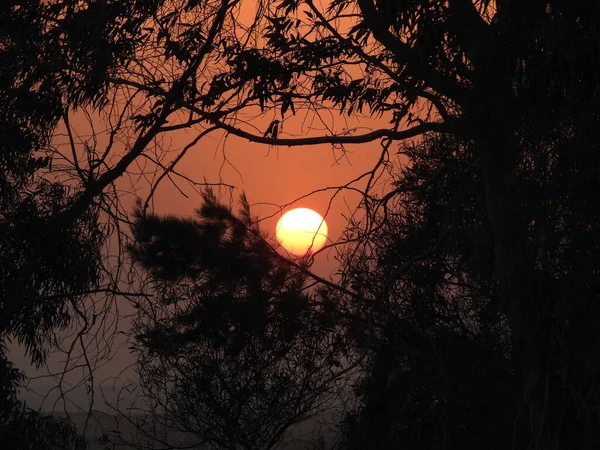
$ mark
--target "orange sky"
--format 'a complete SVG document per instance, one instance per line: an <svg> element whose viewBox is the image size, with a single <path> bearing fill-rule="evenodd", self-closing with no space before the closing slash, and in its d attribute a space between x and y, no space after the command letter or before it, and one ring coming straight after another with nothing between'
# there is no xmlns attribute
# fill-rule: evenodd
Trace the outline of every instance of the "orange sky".
<svg viewBox="0 0 600 450"><path fill-rule="evenodd" d="M246 192L254 215L264 220L260 226L270 234L274 233L276 223L280 216L280 205L294 204L289 207L308 207L326 216L329 229L329 238L336 241L347 223L342 214L347 217L351 208L355 207L359 199L358 193L343 191L337 194L329 208L335 190L315 193L297 201L295 200L321 188L342 186L373 167L379 156L379 143L346 147L346 154L326 146L282 148L252 143L230 135L223 151L215 145L211 148L200 144L182 160L179 167L186 175L198 179L205 177L208 182L222 181L238 188L234 192L236 199L242 191ZM155 211L160 213L191 214L199 203L198 196L190 189L184 191L191 197L187 199L166 179L155 197ZM221 189L224 199L228 198L229 189ZM329 272L324 265L318 269ZM322 257L316 263L322 263ZM181 182L180 187L186 186Z"/></svg>

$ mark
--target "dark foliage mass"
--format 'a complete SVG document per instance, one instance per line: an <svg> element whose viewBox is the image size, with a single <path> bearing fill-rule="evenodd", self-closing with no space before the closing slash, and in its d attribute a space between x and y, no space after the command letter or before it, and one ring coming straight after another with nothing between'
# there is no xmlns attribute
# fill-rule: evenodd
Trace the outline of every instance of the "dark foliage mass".
<svg viewBox="0 0 600 450"><path fill-rule="evenodd" d="M103 231L98 222L98 207L89 203L82 207L74 207L79 191L64 179L52 177L53 161L51 141L57 123L71 108L100 103L104 90L101 86L106 84L104 78L92 77L82 80L72 75L57 76L66 63L63 52L71 53L70 63L90 66L91 61L83 61L83 56L71 54L75 48L82 49L77 41L65 46L64 30L50 26L54 18L64 16L69 5L35 1L6 1L0 5L0 173L0 344L3 349L8 336L13 336L23 346L34 364L40 367L45 361L49 343L57 331L67 328L74 314L72 306L82 301L86 293L97 285L101 268L101 247L104 241ZM6 359L3 350L0 358L2 378L2 403L0 407L0 447L19 449L86 449L85 443L70 425L27 409L16 400L16 390L23 378Z"/></svg>
<svg viewBox="0 0 600 450"><path fill-rule="evenodd" d="M193 436L193 441L208 448L271 449L278 443L291 426L325 410L335 395L335 374L341 366L339 359L344 356L343 335L330 314L316 299L317 294L307 290L307 277L273 251L251 217L247 202L243 198L240 214L235 215L208 191L195 219L146 215L138 209L133 228L135 243L129 249L135 260L149 272L153 290L157 296L149 304L141 304L135 331L135 350L140 383L147 408L160 415L163 426Z"/></svg>
<svg viewBox="0 0 600 450"><path fill-rule="evenodd" d="M3 242L0 251L0 335L13 334L24 345L35 363L41 365L44 359L44 346L53 330L64 327L70 322L69 302L80 301L82 294L98 283L101 261L100 249L104 239L98 223L98 207L90 204L76 206L79 190L66 180L52 178L51 138L58 122L71 108L100 103L104 93L109 66L103 66L104 73L98 67L98 55L85 55L84 36L74 31L71 38L65 36L70 21L77 22L67 11L74 9L70 4L33 1L4 2L0 10L0 58L3 62L0 73L0 233ZM66 72L64 65L94 67L98 76L79 79L74 71ZM66 28L56 26L56 17L63 17Z"/></svg>
<svg viewBox="0 0 600 450"><path fill-rule="evenodd" d="M362 293L361 300L353 302L351 308L356 317L372 317L373 325L370 356L365 377L355 388L362 401L361 407L346 418L347 448L456 448L475 449L483 447L509 448L523 436L523 424L517 420L523 403L518 394L519 382L511 362L511 332L505 317L499 312L498 291L493 278L492 242L486 217L480 176L474 170L476 160L472 145L451 139L429 136L417 145L405 145L402 150L411 163L395 174L395 195L388 197L384 212L378 216L367 248L347 259L342 271L355 290ZM348 329L358 346L364 346L367 339L365 322L359 320Z"/></svg>

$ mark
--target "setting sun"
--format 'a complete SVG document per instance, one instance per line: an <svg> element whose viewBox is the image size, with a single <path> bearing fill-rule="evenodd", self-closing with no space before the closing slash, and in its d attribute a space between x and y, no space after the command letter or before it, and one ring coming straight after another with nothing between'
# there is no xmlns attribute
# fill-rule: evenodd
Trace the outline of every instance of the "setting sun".
<svg viewBox="0 0 600 450"><path fill-rule="evenodd" d="M276 235L278 240L285 249L296 255L302 256L306 254L309 249L314 252L322 248L326 242L328 230L327 225L323 218L316 212L307 208L296 208L285 213L278 222L276 228Z"/></svg>

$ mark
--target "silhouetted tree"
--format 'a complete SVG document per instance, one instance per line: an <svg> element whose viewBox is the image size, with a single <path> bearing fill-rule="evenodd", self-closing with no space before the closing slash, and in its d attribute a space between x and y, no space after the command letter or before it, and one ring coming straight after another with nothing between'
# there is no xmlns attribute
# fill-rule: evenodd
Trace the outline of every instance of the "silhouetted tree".
<svg viewBox="0 0 600 450"><path fill-rule="evenodd" d="M103 262L102 251L107 229L99 220L101 208L98 201L81 201L82 191L64 170L64 155L54 146L57 126L73 110L79 108L99 108L107 102L108 77L123 53L131 49L124 32L140 14L132 12L133 4L120 3L92 2L86 20L82 22L86 12L79 2L46 2L24 0L3 2L0 8L0 192L0 347L12 335L38 368L44 364L49 349L60 333L74 324L75 319L85 322L83 332L89 331L96 317L80 317L81 311L89 309L82 303L99 287ZM2 405L2 412L8 414L2 426L1 446L9 448L81 448L82 444L70 428L51 418L26 410L11 397L11 403ZM24 379L8 371L0 388L11 391ZM95 76L79 77L76 67L93 71ZM127 11L134 16L125 21L113 19ZM119 46L110 46L109 39L119 40Z"/></svg>
<svg viewBox="0 0 600 450"><path fill-rule="evenodd" d="M371 216L372 228L365 246L349 249L342 261L343 282L361 295L346 299L350 320L348 330L358 348L369 352L363 364L366 372L354 388L360 406L344 420L347 448L416 448L509 448L523 438L524 420L518 420L521 404L519 384L511 362L510 330L497 305L498 293L493 279L492 242L482 200L481 177L474 170L473 146L448 138L428 136L419 145L407 145L401 150L411 163L403 167L390 167L395 177L394 190Z"/></svg>
<svg viewBox="0 0 600 450"><path fill-rule="evenodd" d="M85 352L85 335L96 332L104 315L88 300L91 294L119 295L121 257L108 266L107 247L103 247L108 234L120 232L120 213L113 183L160 132L173 108L167 105L156 120L144 116L145 101L131 106L132 96L122 94L136 77L131 70L133 61L148 63L151 58L142 55L141 47L149 43L149 32L142 27L152 21L160 29L170 28L174 14L187 14L193 6L153 0L97 1L58 1L16 0L0 4L0 205L0 340L14 335L36 365L41 366L48 350L68 327L78 328L76 333L64 333L78 338ZM89 140L82 138L74 123L86 118L87 125L106 120L107 143L100 148L95 127ZM222 25L222 17L216 19L206 45L194 63L195 71ZM114 151L131 129L135 136L130 147L111 162ZM208 24L215 9L202 5L201 23ZM169 36L152 35L160 47ZM189 81L193 69L189 69L181 78ZM168 44L164 49L168 59L173 50ZM229 2L223 2L222 15L229 7ZM153 113L161 108L160 101L154 104ZM103 309L115 307L108 299Z"/></svg>
<svg viewBox="0 0 600 450"><path fill-rule="evenodd" d="M98 222L98 206L89 204L74 214L65 214L72 207L75 196L68 183L52 178L51 137L58 122L68 108L99 102L103 92L96 80L79 81L68 77L56 77L57 50L62 45L58 34L47 33L46 25L52 15L64 13L65 5L59 7L35 1L5 2L0 10L0 57L3 63L0 69L0 218L0 233L3 243L0 250L0 336L15 335L38 365L44 361L44 346L51 332L69 324L69 302L79 302L86 292L96 286L99 278L103 234ZM66 44L62 50L68 52L75 48Z"/></svg>
<svg viewBox="0 0 600 450"><path fill-rule="evenodd" d="M353 315L366 318L357 322L353 333L359 347L369 346L371 353L366 365L367 375L356 388L362 406L346 420L350 448L423 448L482 448L524 447L540 436L530 436L521 382L515 362L514 336L507 317L502 312L499 289L494 268L494 238L486 217L483 177L475 170L479 162L472 143L428 135L420 144L402 146L401 151L409 160L406 166L390 169L396 178L393 189L384 198L369 205L371 227L362 247L348 252L342 271L346 283L361 294L354 303ZM588 367L584 375L576 365L595 360L586 349L576 346L564 357L562 373L547 377L545 387L562 408L545 410L546 420L555 419L562 427L554 429L554 444L566 448L588 448L599 440L593 412L573 393L580 389L593 391L592 384L580 384L568 375L572 370L585 378L593 375L595 369ZM533 246L562 237L563 246L543 244L545 268L538 268L548 279L548 289L563 282L564 256L590 250L570 242L562 230L583 207L575 203L564 209L553 230L536 233L527 239ZM545 345L554 351L554 358L570 343L587 341L587 346L598 347L587 321L576 312L554 311L549 326L555 328ZM531 172L525 178L528 193L539 189L546 183L543 177ZM544 299L560 301L564 294L575 303L572 293L546 292ZM527 214L541 214L539 205L530 204ZM586 259L590 263L595 260L590 254ZM588 421L581 434L582 421ZM593 302L586 310L593 310Z"/></svg>
<svg viewBox="0 0 600 450"><path fill-rule="evenodd" d="M154 299L140 307L135 329L135 352L143 402L163 429L181 432L202 448L237 449L270 449L277 445L292 426L325 410L335 397L335 375L340 369L345 347L341 330L322 302L317 302L318 292L309 289L306 277L271 248L250 214L248 202L243 197L240 213L235 215L208 191L195 219L145 215L141 209L137 210L133 227L134 243L130 248L134 260L149 272Z"/></svg>

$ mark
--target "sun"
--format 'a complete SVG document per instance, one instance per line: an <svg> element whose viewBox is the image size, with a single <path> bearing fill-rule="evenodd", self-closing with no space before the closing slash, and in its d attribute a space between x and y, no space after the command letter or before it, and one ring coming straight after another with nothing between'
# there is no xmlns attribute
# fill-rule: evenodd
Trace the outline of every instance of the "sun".
<svg viewBox="0 0 600 450"><path fill-rule="evenodd" d="M295 255L302 256L306 254L309 250L315 252L323 247L326 241L328 230L327 225L323 217L313 210L306 208L296 208L285 213L279 220L276 227L276 236L281 245L287 250Z"/></svg>

